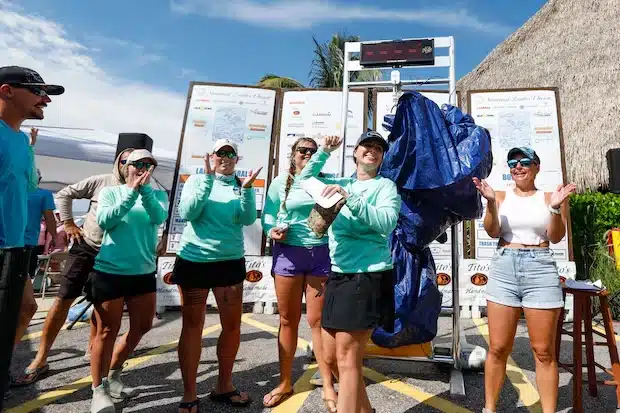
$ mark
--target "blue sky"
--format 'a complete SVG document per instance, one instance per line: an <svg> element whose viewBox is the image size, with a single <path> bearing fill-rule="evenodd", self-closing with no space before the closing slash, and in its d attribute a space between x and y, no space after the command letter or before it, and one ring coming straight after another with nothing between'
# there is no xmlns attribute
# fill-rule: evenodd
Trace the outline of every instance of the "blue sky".
<svg viewBox="0 0 620 413"><path fill-rule="evenodd" d="M453 35L456 42L457 78L472 69L496 46L534 14L546 2L542 0L509 1L505 0L385 0L380 2L364 0L323 1L317 0L109 0L105 1L35 0L0 0L0 46L0 61L33 66L49 82L62 82L67 88L67 96L59 97L55 109L49 108L47 122L65 126L95 127L112 132L134 125L161 135L156 140L173 150L180 131L185 96L190 80L244 84L254 84L266 72L294 78L307 85L313 49L312 35L322 42L328 40L333 33L343 30L367 40Z"/></svg>

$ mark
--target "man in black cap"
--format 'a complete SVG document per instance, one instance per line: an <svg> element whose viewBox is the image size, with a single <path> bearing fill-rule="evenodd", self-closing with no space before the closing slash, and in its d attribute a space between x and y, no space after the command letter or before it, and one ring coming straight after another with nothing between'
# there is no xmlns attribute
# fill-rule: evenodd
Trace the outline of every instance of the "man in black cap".
<svg viewBox="0 0 620 413"><path fill-rule="evenodd" d="M18 316L25 282L28 275L29 250L26 250L24 237L27 223L28 201L28 190L35 191L38 185L38 178L34 161L34 141L19 129L26 119L44 119L43 109L51 102L49 95L59 95L64 93L64 87L46 84L38 73L30 69L17 66L0 67L0 325L3 333L0 337L0 379L0 412L2 410L5 393L8 387L9 368L12 356Z"/></svg>

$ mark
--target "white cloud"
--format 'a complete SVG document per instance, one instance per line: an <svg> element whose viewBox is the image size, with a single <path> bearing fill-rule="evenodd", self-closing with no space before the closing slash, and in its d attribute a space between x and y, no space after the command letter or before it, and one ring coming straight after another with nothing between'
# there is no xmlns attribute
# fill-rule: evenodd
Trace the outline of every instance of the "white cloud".
<svg viewBox="0 0 620 413"><path fill-rule="evenodd" d="M510 33L513 29L498 23L483 21L465 9L439 9L433 6L417 9L384 9L380 7L359 6L322 0L276 0L261 3L251 0L230 0L224 1L202 0L171 0L171 11L180 14L198 14L216 18L221 18L239 21L254 25L292 29L305 29L323 23L337 22L374 21L388 21L420 24L426 26L435 26L449 28L461 28L494 35L504 36Z"/></svg>
<svg viewBox="0 0 620 413"><path fill-rule="evenodd" d="M65 94L52 98L52 102L46 109L43 125L54 126L91 128L114 133L125 132L141 132L149 134L154 140L156 148L176 151L180 134L184 112L186 95L151 85L121 78L112 75L95 61L96 51L80 43L73 41L62 26L43 17L27 13L12 6L5 0L0 0L0 62L4 65L17 65L29 67L39 72L46 82L61 84L66 88ZM132 47L128 41L124 47Z"/></svg>

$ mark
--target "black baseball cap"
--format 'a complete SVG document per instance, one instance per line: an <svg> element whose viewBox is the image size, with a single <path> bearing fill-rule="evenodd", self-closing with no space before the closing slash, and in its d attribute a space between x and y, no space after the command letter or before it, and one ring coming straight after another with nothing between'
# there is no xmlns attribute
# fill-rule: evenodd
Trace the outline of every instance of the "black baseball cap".
<svg viewBox="0 0 620 413"><path fill-rule="evenodd" d="M46 84L40 75L35 71L28 68L17 66L6 66L4 67L0 67L0 85L5 84L19 86L27 86L38 87L44 90L49 95L60 95L64 93L65 89L63 86L57 85Z"/></svg>
<svg viewBox="0 0 620 413"><path fill-rule="evenodd" d="M357 147L366 142L372 141L377 143L383 148L383 152L387 152L389 150L389 146L387 142L382 135L377 132L373 131L367 131L360 136L357 141L354 150L358 148Z"/></svg>
<svg viewBox="0 0 620 413"><path fill-rule="evenodd" d="M520 154L532 160L536 164L540 165L540 159L536 152L532 148L528 147L516 147L509 150L507 157L508 162L509 161L514 158L515 154Z"/></svg>

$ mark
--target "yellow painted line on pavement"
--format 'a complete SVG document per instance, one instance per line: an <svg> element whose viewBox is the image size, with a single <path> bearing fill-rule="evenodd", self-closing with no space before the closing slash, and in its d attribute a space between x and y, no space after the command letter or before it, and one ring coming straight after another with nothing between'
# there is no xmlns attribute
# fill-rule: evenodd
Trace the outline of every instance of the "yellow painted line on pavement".
<svg viewBox="0 0 620 413"><path fill-rule="evenodd" d="M399 380L390 378L369 368L364 367L364 376L373 381L389 389L407 396L436 409L448 413L473 413L473 412L446 399L434 395Z"/></svg>
<svg viewBox="0 0 620 413"><path fill-rule="evenodd" d="M21 341L33 340L34 339L41 337L43 333L42 329L41 331L33 332L35 333L26 334L22 337ZM91 324L88 322L77 322L74 326L71 331L73 331L73 329L77 329L81 328L85 326L89 326ZM62 330L66 330L69 324L65 324L61 329Z"/></svg>
<svg viewBox="0 0 620 413"><path fill-rule="evenodd" d="M92 376L87 376L62 387L42 394L36 398L20 405L5 411L7 413L25 413L32 412L59 399L70 395L92 384ZM130 370L154 357L165 353L177 347L179 341L177 340L171 342L155 348L141 355L127 360L125 364L124 371ZM204 329L202 333L203 337L220 329L221 325L218 324Z"/></svg>
<svg viewBox="0 0 620 413"><path fill-rule="evenodd" d="M310 365L298 380L294 383L294 393L291 397L272 409L272 413L285 413L296 412L301 408L312 391L314 390L314 386L309 382L317 369L317 365ZM278 328L258 321L252 318L251 314L243 314L242 321L247 324L261 330L272 334L277 337L278 333ZM297 347L305 351L307 347L310 343L298 336Z"/></svg>
<svg viewBox="0 0 620 413"><path fill-rule="evenodd" d="M540 397L538 392L534 385L530 381L520 367L516 363L512 357L508 357L507 363L506 374L521 400L530 413L542 413L542 408L540 402ZM488 324L482 319L472 319L478 328L480 334L488 344L489 342L489 335Z"/></svg>
<svg viewBox="0 0 620 413"><path fill-rule="evenodd" d="M602 334L604 334L606 335L605 329L595 324L593 324L593 330L595 330ZM616 341L616 342L620 342L620 335L616 334L614 334Z"/></svg>
<svg viewBox="0 0 620 413"><path fill-rule="evenodd" d="M391 379L371 369L364 367L364 375L371 380L397 392L430 406L447 413L472 413L471 411L440 397L427 393L416 387L398 380ZM309 367L299 380L295 384L295 395L272 410L274 413L281 412L296 412L300 409L307 398L314 388L309 382L310 379L316 370L316 364ZM277 328L252 319L250 314L246 314L242 317L242 321L264 331L277 335L279 329ZM298 348L305 350L310 343L302 338L298 338Z"/></svg>

